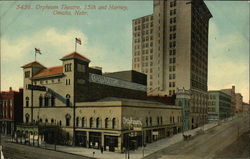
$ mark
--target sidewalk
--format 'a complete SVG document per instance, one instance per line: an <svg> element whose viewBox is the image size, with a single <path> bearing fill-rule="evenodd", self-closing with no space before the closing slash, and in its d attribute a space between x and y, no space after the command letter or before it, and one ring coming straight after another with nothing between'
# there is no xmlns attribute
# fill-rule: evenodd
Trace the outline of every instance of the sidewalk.
<svg viewBox="0 0 250 159"><path fill-rule="evenodd" d="M109 159L113 158L118 159L122 159L126 158L124 153L120 153L104 151L101 155L101 151L96 149L91 149L79 147L74 147L57 145L56 147L57 151L68 152L66 153L76 154L84 156L97 158L100 159ZM162 139L147 145L144 149L144 157L160 150L176 143L182 141L183 139L182 132L171 137ZM130 159L139 159L143 157L143 152L141 147L138 148L138 149L134 151L130 151ZM193 136L192 137L197 135L202 129L203 131L203 126L192 130L186 131L185 134L189 134ZM214 127L218 125L217 122L215 123L210 123L205 125L204 128L205 131ZM46 147L49 149L54 149L54 145L47 145ZM93 154L94 151L94 156Z"/></svg>

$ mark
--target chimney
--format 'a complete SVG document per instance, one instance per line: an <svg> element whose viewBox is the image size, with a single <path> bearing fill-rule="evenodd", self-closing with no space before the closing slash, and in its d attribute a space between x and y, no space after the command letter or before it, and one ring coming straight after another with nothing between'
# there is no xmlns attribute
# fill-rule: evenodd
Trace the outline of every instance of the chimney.
<svg viewBox="0 0 250 159"><path fill-rule="evenodd" d="M235 86L233 84L232 87L233 92L235 92Z"/></svg>

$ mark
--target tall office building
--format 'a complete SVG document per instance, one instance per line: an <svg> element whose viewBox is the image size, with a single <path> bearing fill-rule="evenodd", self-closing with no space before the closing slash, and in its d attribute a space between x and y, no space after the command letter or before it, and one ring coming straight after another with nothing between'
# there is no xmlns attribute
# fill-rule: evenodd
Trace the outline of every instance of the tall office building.
<svg viewBox="0 0 250 159"><path fill-rule="evenodd" d="M194 128L204 123L207 117L207 94L208 60L208 38L209 20L212 16L203 0L154 0L153 7L153 14L133 20L133 69L144 73L148 75L148 94L161 95L172 95L176 93L177 88L183 88L191 90L190 116L190 127Z"/></svg>

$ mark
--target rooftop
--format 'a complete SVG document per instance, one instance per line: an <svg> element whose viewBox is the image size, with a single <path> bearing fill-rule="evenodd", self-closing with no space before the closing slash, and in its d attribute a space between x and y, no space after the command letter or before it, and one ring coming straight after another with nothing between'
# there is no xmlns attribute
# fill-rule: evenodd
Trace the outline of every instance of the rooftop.
<svg viewBox="0 0 250 159"><path fill-rule="evenodd" d="M84 56L77 52L73 52L69 54L64 56L65 57L61 58L61 60L72 59L70 58L75 58L83 60L87 62L90 62L90 60Z"/></svg>
<svg viewBox="0 0 250 159"><path fill-rule="evenodd" d="M36 61L32 61L34 62L31 62L22 66L22 68L26 68L27 67L37 65L35 66L40 66L46 68L45 66L44 66L38 62Z"/></svg>
<svg viewBox="0 0 250 159"><path fill-rule="evenodd" d="M49 77L53 76L62 75L63 73L63 66L56 66L48 68L42 70L37 74L33 77L35 79L43 77Z"/></svg>

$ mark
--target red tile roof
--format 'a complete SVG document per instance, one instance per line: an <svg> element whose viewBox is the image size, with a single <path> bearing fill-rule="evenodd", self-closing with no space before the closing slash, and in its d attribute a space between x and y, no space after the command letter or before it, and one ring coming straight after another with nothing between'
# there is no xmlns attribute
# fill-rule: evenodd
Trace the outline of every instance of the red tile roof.
<svg viewBox="0 0 250 159"><path fill-rule="evenodd" d="M22 66L24 69L24 67L28 67L34 65L39 65L45 68L47 68L38 62L36 61L32 61L34 62L31 62Z"/></svg>
<svg viewBox="0 0 250 159"><path fill-rule="evenodd" d="M67 55L64 56L61 60L73 58L77 58L85 61L90 62L90 60L84 56L79 53L75 52L74 52L72 53L71 53Z"/></svg>
<svg viewBox="0 0 250 159"><path fill-rule="evenodd" d="M44 77L48 77L52 76L61 75L63 74L63 66L56 66L48 68L42 70L37 74L33 77L34 79Z"/></svg>

